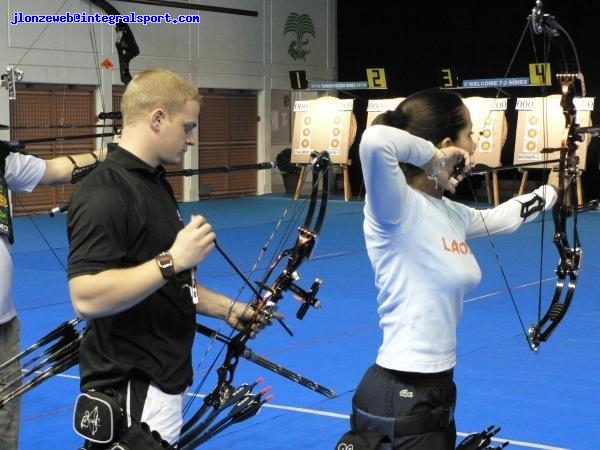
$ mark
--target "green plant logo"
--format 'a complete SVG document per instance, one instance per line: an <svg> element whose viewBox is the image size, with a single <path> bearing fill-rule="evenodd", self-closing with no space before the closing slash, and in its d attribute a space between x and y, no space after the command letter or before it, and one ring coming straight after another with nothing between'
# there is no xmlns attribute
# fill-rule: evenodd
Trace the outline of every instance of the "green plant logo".
<svg viewBox="0 0 600 450"><path fill-rule="evenodd" d="M287 53L295 60L301 59L305 61L306 59L306 55L311 52L304 47L310 42L308 38L304 39L304 35L310 35L316 38L314 26L312 20L308 14L299 14L291 12L287 18L284 29L284 36L289 33L295 33L296 39L291 42Z"/></svg>

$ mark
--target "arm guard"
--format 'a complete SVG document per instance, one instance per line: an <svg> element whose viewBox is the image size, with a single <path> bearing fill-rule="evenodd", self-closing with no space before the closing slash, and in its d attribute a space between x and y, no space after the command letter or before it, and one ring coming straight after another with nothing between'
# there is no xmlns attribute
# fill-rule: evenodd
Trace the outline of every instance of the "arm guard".
<svg viewBox="0 0 600 450"><path fill-rule="evenodd" d="M74 159L69 155L65 156L73 163L74 167L72 173L71 184L75 184L77 183L94 169L97 167L100 162L97 157L92 151L88 154L92 155L95 160L95 162L91 164L80 167Z"/></svg>
<svg viewBox="0 0 600 450"><path fill-rule="evenodd" d="M545 200L535 193L533 197L529 201L522 202L518 200L515 200L522 204L521 211L520 215L524 220L533 214L543 210L545 205Z"/></svg>

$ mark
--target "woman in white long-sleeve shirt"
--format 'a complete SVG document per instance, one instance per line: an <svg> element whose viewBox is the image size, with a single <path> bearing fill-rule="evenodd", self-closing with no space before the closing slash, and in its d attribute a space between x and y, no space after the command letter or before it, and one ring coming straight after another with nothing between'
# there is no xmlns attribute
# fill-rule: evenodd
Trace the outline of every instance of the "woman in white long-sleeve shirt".
<svg viewBox="0 0 600 450"><path fill-rule="evenodd" d="M470 168L470 156L474 148L470 115L461 98L453 92L431 89L408 96L395 110L384 113L364 132L360 145L360 155L366 191L364 214L364 233L368 254L375 274L378 308L383 339L374 365L367 370L353 397L352 429L376 431L387 436L392 443L387 448L442 450L455 448L456 432L453 416L456 399L456 388L453 381L453 369L456 363L456 328L462 312L464 294L480 282L481 270L467 243L468 238L495 233L512 232L525 222L533 220L541 210L550 208L556 200L556 190L546 185L529 194L514 198L492 209L480 211L443 197L444 190L454 192L456 184ZM466 163L460 173L453 173L461 158ZM525 210L533 213L522 215L522 204L533 201Z"/></svg>

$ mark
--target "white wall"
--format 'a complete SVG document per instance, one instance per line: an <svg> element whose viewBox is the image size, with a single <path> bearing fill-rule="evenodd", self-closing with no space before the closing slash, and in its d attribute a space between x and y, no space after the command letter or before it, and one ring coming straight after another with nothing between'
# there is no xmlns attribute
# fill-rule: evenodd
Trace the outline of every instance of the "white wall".
<svg viewBox="0 0 600 450"><path fill-rule="evenodd" d="M178 9L115 1L111 2L122 14L161 14L168 12L172 17L182 14L201 15L201 24L130 24L140 49L140 55L131 62L131 74L153 67L169 68L187 78L193 84L203 88L247 89L257 91L259 101L258 160L274 160L277 151L286 145L271 146L270 90L289 90L290 86L288 70L305 70L309 78L316 80L337 80L336 0L199 0L192 3L257 11L257 17ZM0 11L6 11L0 18L0 72L4 71L6 65L17 65L24 73L23 82L69 84L90 84L99 86L99 94L110 106L111 84L121 84L115 47L114 27L108 24L38 23L11 25L15 11L27 14L105 13L84 0L0 0ZM291 33L283 34L286 19L291 12L310 15L316 36L306 35L308 52L304 60L294 60L288 53L289 44L297 37ZM279 173L260 171L258 193L281 191L282 182ZM8 123L8 95L3 89L0 93L0 123ZM115 67L111 70L97 69L97 63L109 58ZM8 140L8 132L0 132L0 138ZM311 94L294 93L293 99ZM94 37L97 46L94 51L90 34ZM190 160L185 164L193 165L196 161Z"/></svg>

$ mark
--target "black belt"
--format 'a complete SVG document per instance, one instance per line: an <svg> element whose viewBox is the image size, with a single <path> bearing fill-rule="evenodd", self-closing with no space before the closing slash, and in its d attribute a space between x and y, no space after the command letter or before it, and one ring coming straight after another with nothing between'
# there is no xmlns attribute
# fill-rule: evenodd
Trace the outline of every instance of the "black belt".
<svg viewBox="0 0 600 450"><path fill-rule="evenodd" d="M428 433L447 428L453 419L453 411L451 407L447 407L439 406L428 411L399 417L387 417L375 415L362 410L353 405L353 412L351 419L352 429L361 430L367 429L378 431L392 437L400 437L411 435Z"/></svg>
<svg viewBox="0 0 600 450"><path fill-rule="evenodd" d="M400 417L394 418L394 431L395 437L399 437L414 434L420 434L427 433L446 428L451 422L453 418L453 413L452 408L440 406L428 411Z"/></svg>

